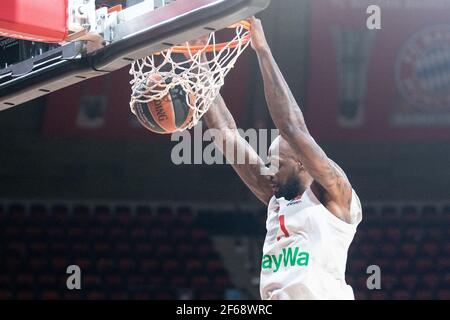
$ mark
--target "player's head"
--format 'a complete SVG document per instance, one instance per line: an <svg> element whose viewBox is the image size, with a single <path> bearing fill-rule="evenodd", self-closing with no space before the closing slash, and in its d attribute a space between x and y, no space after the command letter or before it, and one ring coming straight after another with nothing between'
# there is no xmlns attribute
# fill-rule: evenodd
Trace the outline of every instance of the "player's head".
<svg viewBox="0 0 450 320"><path fill-rule="evenodd" d="M279 135L270 146L268 154L269 163L272 173L267 176L272 187L274 194L277 198L283 197L288 200L294 199L296 197L311 184L312 180L311 176L306 171L293 150L287 142Z"/></svg>

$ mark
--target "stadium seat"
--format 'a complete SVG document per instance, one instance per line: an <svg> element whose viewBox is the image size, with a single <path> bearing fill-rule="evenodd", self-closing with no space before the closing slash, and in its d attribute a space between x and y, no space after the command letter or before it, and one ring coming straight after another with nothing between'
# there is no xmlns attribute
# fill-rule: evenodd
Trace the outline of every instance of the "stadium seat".
<svg viewBox="0 0 450 320"><path fill-rule="evenodd" d="M434 295L432 290L417 290L415 295L414 298L414 299L421 300L432 300L434 299Z"/></svg>
<svg viewBox="0 0 450 320"><path fill-rule="evenodd" d="M406 290L397 290L392 294L392 298L395 300L408 300L412 299L412 296L410 292Z"/></svg>
<svg viewBox="0 0 450 320"><path fill-rule="evenodd" d="M16 296L16 299L19 300L35 300L36 298L36 294L32 291L19 291Z"/></svg>
<svg viewBox="0 0 450 320"><path fill-rule="evenodd" d="M40 298L43 300L60 300L61 298L60 294L56 291L43 291Z"/></svg>

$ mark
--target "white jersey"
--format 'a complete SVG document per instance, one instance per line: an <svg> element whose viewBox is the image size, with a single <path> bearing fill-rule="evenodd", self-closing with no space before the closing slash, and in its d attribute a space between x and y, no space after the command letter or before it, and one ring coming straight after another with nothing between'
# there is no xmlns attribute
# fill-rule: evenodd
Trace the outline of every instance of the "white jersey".
<svg viewBox="0 0 450 320"><path fill-rule="evenodd" d="M270 200L266 225L267 233L263 250L260 285L260 293L263 300L270 299L277 300L298 299L319 299L323 300L334 299L354 299L353 289L345 282L345 273L348 249L354 237L358 225L362 218L361 204L356 192L352 190L351 213L351 224L342 221L327 210L320 202L309 187L303 194L300 199L288 201L283 198L278 199L274 197Z"/></svg>

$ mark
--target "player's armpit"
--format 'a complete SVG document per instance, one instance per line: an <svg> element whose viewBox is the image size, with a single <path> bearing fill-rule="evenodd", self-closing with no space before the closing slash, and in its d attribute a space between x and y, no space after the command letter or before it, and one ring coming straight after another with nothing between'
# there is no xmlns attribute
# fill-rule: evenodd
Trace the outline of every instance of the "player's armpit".
<svg viewBox="0 0 450 320"><path fill-rule="evenodd" d="M221 132L221 138L215 140L216 145L225 156L229 164L231 164L234 169L241 179L254 194L261 201L265 204L268 204L273 194L268 179L263 174L265 167L264 163L257 153L245 139L241 137L237 129L228 129Z"/></svg>
<svg viewBox="0 0 450 320"><path fill-rule="evenodd" d="M262 173L265 166L262 160L246 140L240 136L237 126L222 97L219 94L214 103L204 117L206 123L217 147L225 156L229 164L231 164L239 176L248 187L263 203L267 204L272 196L272 190L268 181Z"/></svg>

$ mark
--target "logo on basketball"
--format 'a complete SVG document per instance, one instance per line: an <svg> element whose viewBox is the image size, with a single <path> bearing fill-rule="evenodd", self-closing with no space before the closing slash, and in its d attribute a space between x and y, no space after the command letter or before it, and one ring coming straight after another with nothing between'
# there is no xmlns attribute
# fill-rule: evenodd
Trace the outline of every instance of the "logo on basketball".
<svg viewBox="0 0 450 320"><path fill-rule="evenodd" d="M450 25L437 25L425 29L413 35L400 51L397 61L396 68L396 79L399 90L403 98L414 111L425 112L425 111L440 112L448 112L450 108Z"/></svg>

